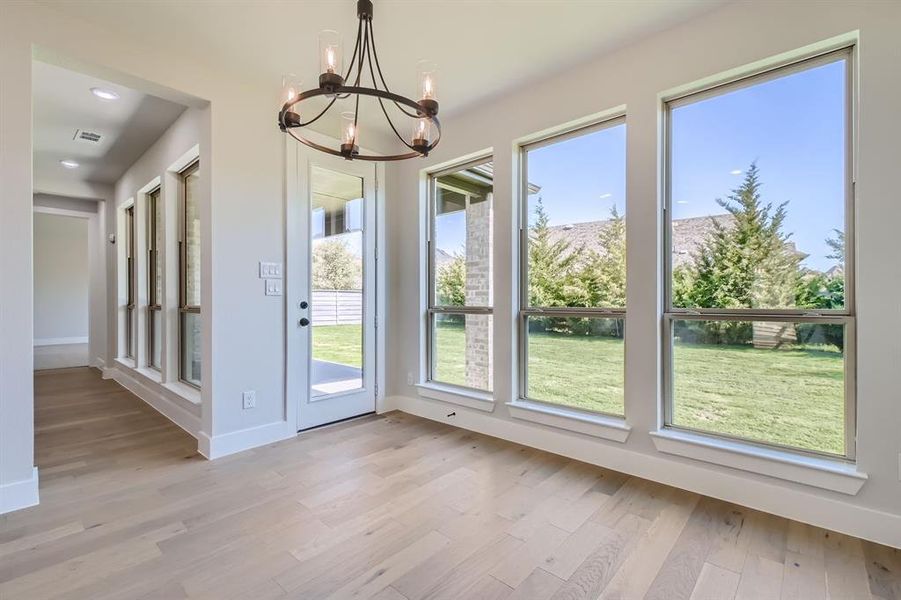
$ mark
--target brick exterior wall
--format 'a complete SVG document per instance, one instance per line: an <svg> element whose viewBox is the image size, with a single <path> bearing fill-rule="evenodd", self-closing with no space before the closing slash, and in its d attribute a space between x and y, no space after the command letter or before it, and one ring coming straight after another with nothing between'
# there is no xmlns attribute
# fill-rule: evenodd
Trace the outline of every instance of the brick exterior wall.
<svg viewBox="0 0 901 600"><path fill-rule="evenodd" d="M467 306L493 306L492 282L493 276L493 194L488 193L484 200L471 202L466 213L466 268L465 293ZM490 315L466 315L465 346L466 385L477 389L492 389L493 374L492 319Z"/></svg>

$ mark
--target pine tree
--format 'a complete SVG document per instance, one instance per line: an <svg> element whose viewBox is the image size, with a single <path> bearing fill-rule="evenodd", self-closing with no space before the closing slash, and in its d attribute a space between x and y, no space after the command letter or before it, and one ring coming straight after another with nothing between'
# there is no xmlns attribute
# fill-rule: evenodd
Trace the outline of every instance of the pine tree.
<svg viewBox="0 0 901 600"><path fill-rule="evenodd" d="M763 203L760 194L760 183L756 164L752 163L742 184L726 199L717 199L717 203L731 215L731 223L713 222L713 230L702 246L690 277L691 286L682 299L687 307L720 308L781 308L792 306L798 281L800 258L789 242L790 234L783 233L787 201L774 208L771 203Z"/></svg>
<svg viewBox="0 0 901 600"><path fill-rule="evenodd" d="M582 283L581 288L584 294L582 305L596 307L624 307L626 300L626 235L625 220L614 205L611 210L611 217L602 228L598 236L600 251L590 251L585 257L579 270L579 278Z"/></svg>
<svg viewBox="0 0 901 600"><path fill-rule="evenodd" d="M567 299L572 287L572 273L578 253L572 251L570 243L563 239L551 240L549 218L544 208L541 196L536 201L535 220L529 231L529 267L528 272L530 305L547 307L568 306Z"/></svg>
<svg viewBox="0 0 901 600"><path fill-rule="evenodd" d="M829 247L832 253L826 256L828 258L836 260L839 268L843 269L845 257L845 236L844 231L838 229L834 229L836 236L835 238L827 238L826 243Z"/></svg>

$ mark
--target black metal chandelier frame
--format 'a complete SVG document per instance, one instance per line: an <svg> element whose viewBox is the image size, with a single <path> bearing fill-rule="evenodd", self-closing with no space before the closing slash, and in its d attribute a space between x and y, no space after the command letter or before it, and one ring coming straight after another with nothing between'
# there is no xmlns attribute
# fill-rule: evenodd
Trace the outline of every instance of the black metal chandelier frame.
<svg viewBox="0 0 901 600"><path fill-rule="evenodd" d="M319 87L300 93L283 105L278 116L279 127L299 142L319 151L342 157L348 160L380 161L399 161L428 155L439 143L441 136L441 126L438 117L438 102L432 99L414 100L390 91L383 75L376 50L372 24L373 12L372 0L358 0L357 7L359 22L355 46L347 71L343 77L336 73L324 73L319 76ZM384 115L395 135L410 151L391 155L367 154L360 153L356 141L360 96L373 97L377 99ZM337 100L351 97L356 96L353 115L354 136L350 143L342 143L338 150L313 141L302 135L297 131L313 124L325 115ZM428 120L434 127L437 133L434 140L419 144L411 144L402 136L392 120L385 105L386 100L393 103L403 114L411 118ZM323 110L307 121L302 121L294 107L304 101L319 96L331 98ZM361 85L364 69L367 64L373 87ZM356 73L352 85L345 85L356 68Z"/></svg>

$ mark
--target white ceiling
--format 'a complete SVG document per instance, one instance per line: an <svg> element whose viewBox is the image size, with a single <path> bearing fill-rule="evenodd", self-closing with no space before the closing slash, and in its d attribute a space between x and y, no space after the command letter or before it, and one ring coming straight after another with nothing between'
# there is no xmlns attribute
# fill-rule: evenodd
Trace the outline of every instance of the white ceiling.
<svg viewBox="0 0 901 600"><path fill-rule="evenodd" d="M160 136L185 110L184 106L80 73L50 64L33 61L33 95L34 181L86 181L113 184ZM97 145L72 139L79 128L99 133L103 136ZM102 101L91 93L92 86L117 92L121 98L113 101ZM76 169L67 169L59 163L65 159L73 159L81 165Z"/></svg>
<svg viewBox="0 0 901 600"><path fill-rule="evenodd" d="M437 61L439 68L439 96L444 114L458 111L486 97L493 96L678 23L723 4L730 0L374 0L374 32L386 79L394 91L411 95L415 88L415 64L422 59ZM98 2L94 0L45 0L40 3L131 37L160 43L163 31L166 43L203 60L214 61L271 82L275 92L284 72L299 73L307 86L315 85L317 74L317 34L320 29L335 29L343 33L346 61L350 55L356 31L356 0L182 0L131 0L127 2Z"/></svg>

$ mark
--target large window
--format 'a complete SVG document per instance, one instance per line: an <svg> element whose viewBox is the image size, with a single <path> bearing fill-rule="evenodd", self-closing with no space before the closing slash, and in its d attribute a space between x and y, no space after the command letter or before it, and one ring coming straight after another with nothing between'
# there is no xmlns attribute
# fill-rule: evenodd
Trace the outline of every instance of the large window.
<svg viewBox="0 0 901 600"><path fill-rule="evenodd" d="M161 367L162 330L161 321L162 275L161 255L159 251L163 243L163 226L161 196L161 188L157 188L147 196L147 243L148 277L147 333L148 341L148 365L158 371Z"/></svg>
<svg viewBox="0 0 901 600"><path fill-rule="evenodd" d="M812 452L854 457L854 333L851 147L851 54L846 49L671 101L667 105L668 148L667 191L667 257L665 339L666 396L665 419L668 426Z"/></svg>
<svg viewBox="0 0 901 600"><path fill-rule="evenodd" d="M521 258L522 262L520 328L520 397L582 410L620 416L624 415L624 338L626 295L625 217L626 203L625 169L626 151L625 122L622 117L526 146L522 154Z"/></svg>
<svg viewBox="0 0 901 600"><path fill-rule="evenodd" d="M125 356L129 358L135 358L135 299L136 295L135 228L135 212L134 205L125 208L125 241L126 263L126 291Z"/></svg>
<svg viewBox="0 0 901 600"><path fill-rule="evenodd" d="M199 172L199 163L196 162L181 173L180 248L180 309L179 338L179 375L181 380L198 388L201 384L202 348L201 295L201 254L199 196L198 192Z"/></svg>
<svg viewBox="0 0 901 600"><path fill-rule="evenodd" d="M430 179L429 210L429 306L428 311L429 381L486 391L492 391L493 365L492 296L493 260L493 165L488 158L433 175Z"/></svg>

